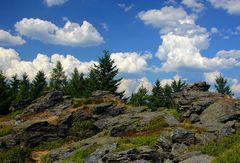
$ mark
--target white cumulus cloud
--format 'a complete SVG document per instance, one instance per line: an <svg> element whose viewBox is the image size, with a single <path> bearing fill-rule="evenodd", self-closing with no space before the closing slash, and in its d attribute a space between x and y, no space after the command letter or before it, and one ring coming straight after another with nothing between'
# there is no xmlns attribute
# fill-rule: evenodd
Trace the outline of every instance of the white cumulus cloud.
<svg viewBox="0 0 240 163"><path fill-rule="evenodd" d="M0 45L4 46L8 46L21 45L22 45L27 42L24 40L19 36L14 36L12 35L8 32L1 29L0 30Z"/></svg>
<svg viewBox="0 0 240 163"><path fill-rule="evenodd" d="M215 79L220 76L221 73L218 71L214 71L212 72L205 72L204 75L205 81L210 84L214 84L215 83Z"/></svg>
<svg viewBox="0 0 240 163"><path fill-rule="evenodd" d="M94 61L87 62L83 62L71 55L53 54L50 58L46 55L41 53L37 54L36 58L31 61L27 61L21 60L21 59L18 53L13 49L7 49L0 47L0 70L2 70L5 75L9 78L17 73L20 77L25 71L28 74L30 79L33 79L36 74L39 70L41 70L45 72L48 79L50 78L50 76L52 69L55 65L57 61L61 62L66 75L70 78L72 71L73 73L74 68L78 68L79 72L88 73L90 68L94 63L98 63Z"/></svg>
<svg viewBox="0 0 240 163"><path fill-rule="evenodd" d="M123 94L127 97L131 96L132 93L136 93L141 86L142 86L148 90L149 92L150 93L152 89L152 85L150 81L145 77L141 77L143 78L133 79L123 79L120 84L118 88L119 93L120 92L125 91L125 94Z"/></svg>
<svg viewBox="0 0 240 163"><path fill-rule="evenodd" d="M188 7L193 9L193 11L199 12L203 10L204 9L204 5L201 0L183 0L182 3L183 4Z"/></svg>
<svg viewBox="0 0 240 163"><path fill-rule="evenodd" d="M239 94L240 92L240 84L239 80L235 79L233 79L232 82L231 89L234 93Z"/></svg>
<svg viewBox="0 0 240 163"><path fill-rule="evenodd" d="M95 46L100 44L104 42L104 39L93 25L86 21L83 21L83 22L82 26L77 23L73 23L68 20L62 28L57 26L51 22L39 19L27 18L23 18L23 19L15 24L16 31L23 35L35 40L39 40L45 43L48 43L69 46L81 46L79 47Z"/></svg>
<svg viewBox="0 0 240 163"><path fill-rule="evenodd" d="M119 69L120 72L134 73L143 71L147 70L148 66L147 61L147 59L151 58L152 55L149 53L147 53L143 55L141 55L135 52L119 52L117 53L112 53L111 55L111 59L113 59L116 65Z"/></svg>
<svg viewBox="0 0 240 163"><path fill-rule="evenodd" d="M233 58L226 59L217 57L211 58L204 57L201 53L201 50L207 49L209 45L209 34L205 28L200 26L195 23L196 16L192 15L188 15L186 11L182 8L175 8L171 6L167 6L159 10L153 9L154 10L143 11L138 14L138 16L146 25L150 25L160 29L160 33L162 40L162 44L160 45L156 55L162 62L161 69L167 72L172 71L176 71L181 68L191 68L207 70L213 70L221 68L227 68L233 66L238 62Z"/></svg>
<svg viewBox="0 0 240 163"><path fill-rule="evenodd" d="M240 14L240 1L238 0L208 0L212 5L212 6L216 8L220 8L225 10L230 14Z"/></svg>
<svg viewBox="0 0 240 163"><path fill-rule="evenodd" d="M61 5L67 2L69 0L44 0L44 3L46 3L48 7L57 6Z"/></svg>
<svg viewBox="0 0 240 163"><path fill-rule="evenodd" d="M222 50L217 52L217 56L223 58L233 58L240 59L240 50L234 49L230 50Z"/></svg>

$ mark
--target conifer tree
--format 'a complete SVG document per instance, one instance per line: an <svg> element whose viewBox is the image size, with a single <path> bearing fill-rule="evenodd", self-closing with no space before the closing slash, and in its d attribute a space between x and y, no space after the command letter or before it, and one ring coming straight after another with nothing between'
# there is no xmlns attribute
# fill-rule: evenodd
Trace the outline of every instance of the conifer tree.
<svg viewBox="0 0 240 163"><path fill-rule="evenodd" d="M19 90L17 95L16 100L18 102L25 100L29 100L30 98L30 83L28 77L29 76L25 73L23 73L22 78L22 80L20 80Z"/></svg>
<svg viewBox="0 0 240 163"><path fill-rule="evenodd" d="M171 95L172 93L172 89L170 85L168 84L163 87L164 97L164 106L168 108L170 108L172 104L172 99Z"/></svg>
<svg viewBox="0 0 240 163"><path fill-rule="evenodd" d="M10 97L9 86L8 86L6 78L0 70L0 114L4 114L8 113L8 109L10 105Z"/></svg>
<svg viewBox="0 0 240 163"><path fill-rule="evenodd" d="M222 93L221 94L233 96L233 94L230 88L227 84L227 79L226 79L221 75L219 76L215 79L216 84L215 82L215 87L218 93Z"/></svg>
<svg viewBox="0 0 240 163"><path fill-rule="evenodd" d="M32 99L34 99L40 96L44 90L47 86L47 84L45 74L43 71L38 71L35 77L32 82L31 87L31 93Z"/></svg>
<svg viewBox="0 0 240 163"><path fill-rule="evenodd" d="M64 71L63 72L63 68L62 65L60 61L57 61L56 65L55 66L52 71L50 81L50 87L54 89L54 90L58 90L65 91L65 88L67 84L67 78Z"/></svg>
<svg viewBox="0 0 240 163"><path fill-rule="evenodd" d="M77 69L78 68L75 68L73 73L72 74L71 78L68 83L68 85L67 92L73 97L83 97L85 94L86 85L85 83L84 74L82 73L80 74Z"/></svg>
<svg viewBox="0 0 240 163"><path fill-rule="evenodd" d="M104 55L103 57L99 58L99 63L94 65L91 69L89 75L89 77L91 85L91 90L100 90L109 91L112 93L120 95L123 95L123 92L119 93L117 91L118 85L119 85L122 78L116 79L116 77L118 74L118 70L116 66L115 67L114 62L110 57L110 53L107 51L103 51Z"/></svg>
<svg viewBox="0 0 240 163"><path fill-rule="evenodd" d="M138 91L137 93L133 93L130 98L128 104L135 106L146 106L148 105L149 95L146 93L148 93L147 89L142 86L141 86Z"/></svg>
<svg viewBox="0 0 240 163"><path fill-rule="evenodd" d="M152 90L152 95L150 97L149 101L150 101L149 105L151 108L151 109L155 110L160 107L164 107L164 103L165 105L164 100L165 100L163 86L162 88L161 84L159 80L157 80Z"/></svg>
<svg viewBox="0 0 240 163"><path fill-rule="evenodd" d="M173 80L171 84L172 91L174 92L178 92L182 91L182 90L186 84L185 82L180 79L176 80Z"/></svg>
<svg viewBox="0 0 240 163"><path fill-rule="evenodd" d="M16 100L16 97L18 93L20 84L20 80L18 78L17 74L16 74L13 76L12 77L9 84L10 84L10 90L11 96L11 100L14 101Z"/></svg>

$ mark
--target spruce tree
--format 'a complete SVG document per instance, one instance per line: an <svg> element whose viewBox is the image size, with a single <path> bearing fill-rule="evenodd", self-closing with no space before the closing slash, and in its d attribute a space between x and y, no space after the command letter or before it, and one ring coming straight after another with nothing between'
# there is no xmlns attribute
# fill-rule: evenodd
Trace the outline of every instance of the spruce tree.
<svg viewBox="0 0 240 163"><path fill-rule="evenodd" d="M50 87L55 90L58 90L65 91L65 88L67 84L67 78L64 71L63 72L63 68L62 65L60 61L57 61L56 65L55 66L52 71L50 81Z"/></svg>
<svg viewBox="0 0 240 163"><path fill-rule="evenodd" d="M20 80L19 90L17 95L16 100L18 102L25 100L29 100L30 98L30 82L28 78L28 75L25 73L23 73L22 78L22 80Z"/></svg>
<svg viewBox="0 0 240 163"><path fill-rule="evenodd" d="M18 78L17 74L16 74L13 76L12 77L9 84L10 84L11 99L13 101L15 101L18 93L20 84L20 80Z"/></svg>
<svg viewBox="0 0 240 163"><path fill-rule="evenodd" d="M150 97L149 101L150 101L149 105L151 108L151 109L155 110L160 107L164 107L164 103L165 105L164 100L165 100L163 86L162 88L161 84L159 80L157 80L152 90L152 95Z"/></svg>
<svg viewBox="0 0 240 163"><path fill-rule="evenodd" d="M221 75L219 76L215 79L216 84L215 82L215 87L218 93L222 93L221 94L233 96L233 94L230 88L227 84L227 79L226 79Z"/></svg>
<svg viewBox="0 0 240 163"><path fill-rule="evenodd" d="M40 96L47 86L47 84L45 74L43 71L38 71L35 77L32 82L31 87L31 93L32 99L34 99Z"/></svg>
<svg viewBox="0 0 240 163"><path fill-rule="evenodd" d="M130 98L128 104L135 106L147 106L149 101L148 102L149 98L149 95L146 93L148 93L147 89L142 86L141 86L138 91L137 93L133 93Z"/></svg>
<svg viewBox="0 0 240 163"><path fill-rule="evenodd" d="M178 92L182 91L182 90L186 84L185 82L180 79L176 80L173 80L171 84L172 91L174 92Z"/></svg>
<svg viewBox="0 0 240 163"><path fill-rule="evenodd" d="M73 97L83 97L85 94L86 85L85 82L84 75L82 72L81 75L75 67L73 74L72 72L72 74L71 78L68 83L68 85L67 92Z"/></svg>
<svg viewBox="0 0 240 163"><path fill-rule="evenodd" d="M164 106L168 108L170 108L172 104L172 99L171 95L172 93L172 89L170 85L168 84L163 87L164 97Z"/></svg>
<svg viewBox="0 0 240 163"><path fill-rule="evenodd" d="M8 109L10 105L10 97L9 86L8 86L6 78L0 70L0 114L4 114L8 113Z"/></svg>
<svg viewBox="0 0 240 163"><path fill-rule="evenodd" d="M90 89L94 91L96 90L100 90L109 91L112 93L123 96L123 92L119 93L117 91L118 85L119 85L122 78L116 79L116 77L118 74L118 70L116 66L115 67L114 62L110 57L110 53L107 51L103 51L104 55L103 57L99 58L99 63L94 65L91 69L89 74L90 84L91 82L91 87Z"/></svg>

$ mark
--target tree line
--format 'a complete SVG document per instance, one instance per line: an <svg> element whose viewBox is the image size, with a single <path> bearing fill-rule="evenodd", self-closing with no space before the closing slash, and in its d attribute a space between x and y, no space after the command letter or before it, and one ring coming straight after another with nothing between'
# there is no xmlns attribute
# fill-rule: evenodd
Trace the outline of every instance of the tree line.
<svg viewBox="0 0 240 163"><path fill-rule="evenodd" d="M110 53L107 51L103 51L104 55L99 58L98 64L94 64L91 68L89 74L86 76L75 68L71 75L70 79L67 79L62 64L58 61L52 70L51 75L49 82L47 82L46 78L46 74L42 71L38 71L31 83L28 76L26 72L19 78L15 74L11 79L7 79L4 75L0 70L0 114L5 114L9 113L9 108L12 104L17 103L24 101L31 101L43 95L46 91L56 90L63 91L65 95L69 95L73 97L79 98L84 97L89 97L93 91L100 90L108 91L122 98L124 93L125 92L117 92L118 87L122 79L118 74L118 69L115 65L113 60L110 57ZM154 109L161 107L171 107L172 102L171 99L171 93L181 91L186 84L185 82L180 79L179 80L175 80L169 85L162 86L160 81L157 80L152 90L152 94L149 96L147 89L142 86L137 92L132 94L128 100L128 104L134 105L135 106L146 105ZM216 80L216 86L217 91L224 94L233 95L230 88L227 84L227 80L223 76L219 76Z"/></svg>

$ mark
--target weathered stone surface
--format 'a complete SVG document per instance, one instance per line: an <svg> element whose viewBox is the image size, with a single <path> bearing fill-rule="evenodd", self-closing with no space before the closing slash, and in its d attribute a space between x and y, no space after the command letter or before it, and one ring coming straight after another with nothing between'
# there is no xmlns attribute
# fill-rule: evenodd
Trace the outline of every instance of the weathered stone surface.
<svg viewBox="0 0 240 163"><path fill-rule="evenodd" d="M171 154L176 157L181 155L187 152L188 148L188 146L183 143L176 143L172 145L172 147Z"/></svg>
<svg viewBox="0 0 240 163"><path fill-rule="evenodd" d="M95 163L97 162L103 157L107 154L112 152L112 151L116 149L117 145L118 144L113 143L115 144L109 144L102 146L104 147L99 148L93 153L85 159L85 163Z"/></svg>
<svg viewBox="0 0 240 163"><path fill-rule="evenodd" d="M182 128L177 128L179 129L174 129L172 135L172 142L175 143L175 142L180 143L185 143L187 145L195 144L196 142L195 132L194 134L193 132Z"/></svg>
<svg viewBox="0 0 240 163"><path fill-rule="evenodd" d="M160 155L157 151L150 149L142 147L143 148L137 149L135 148L127 150L127 151L120 152L115 154L110 154L106 156L102 159L102 161L107 163L118 162L124 163L131 162L139 163L140 162L163 162L163 157L162 159Z"/></svg>
<svg viewBox="0 0 240 163"><path fill-rule="evenodd" d="M192 151L194 152L189 152L179 156L174 159L175 162L179 162L185 160L194 156L197 156L202 154L201 151Z"/></svg>
<svg viewBox="0 0 240 163"><path fill-rule="evenodd" d="M211 124L215 122L225 122L229 120L233 120L238 114L237 115L235 104L236 106L235 100L231 99L223 99L216 102L210 106L205 110L203 112L200 117L201 122L206 124L207 123Z"/></svg>
<svg viewBox="0 0 240 163"><path fill-rule="evenodd" d="M163 149L164 152L171 152L172 146L172 145L171 141L166 138L167 137L161 136L160 137L157 141L156 147L157 146L162 149Z"/></svg>
<svg viewBox="0 0 240 163"><path fill-rule="evenodd" d="M197 91L208 91L208 90L210 87L209 83L208 85L205 81L203 82L199 82L187 87L186 89L185 87L185 89Z"/></svg>
<svg viewBox="0 0 240 163"><path fill-rule="evenodd" d="M200 121L199 115L195 114L191 114L190 118L188 119L193 123Z"/></svg>
<svg viewBox="0 0 240 163"><path fill-rule="evenodd" d="M34 103L28 107L28 110L32 112L42 112L46 110L44 109L47 109L54 106L54 105L58 104L63 101L63 92L61 91L55 91L51 92L42 97L39 97L36 101L36 103Z"/></svg>
<svg viewBox="0 0 240 163"><path fill-rule="evenodd" d="M211 163L215 158L211 156L205 155L201 154L203 155L194 156L180 162L181 163Z"/></svg>

